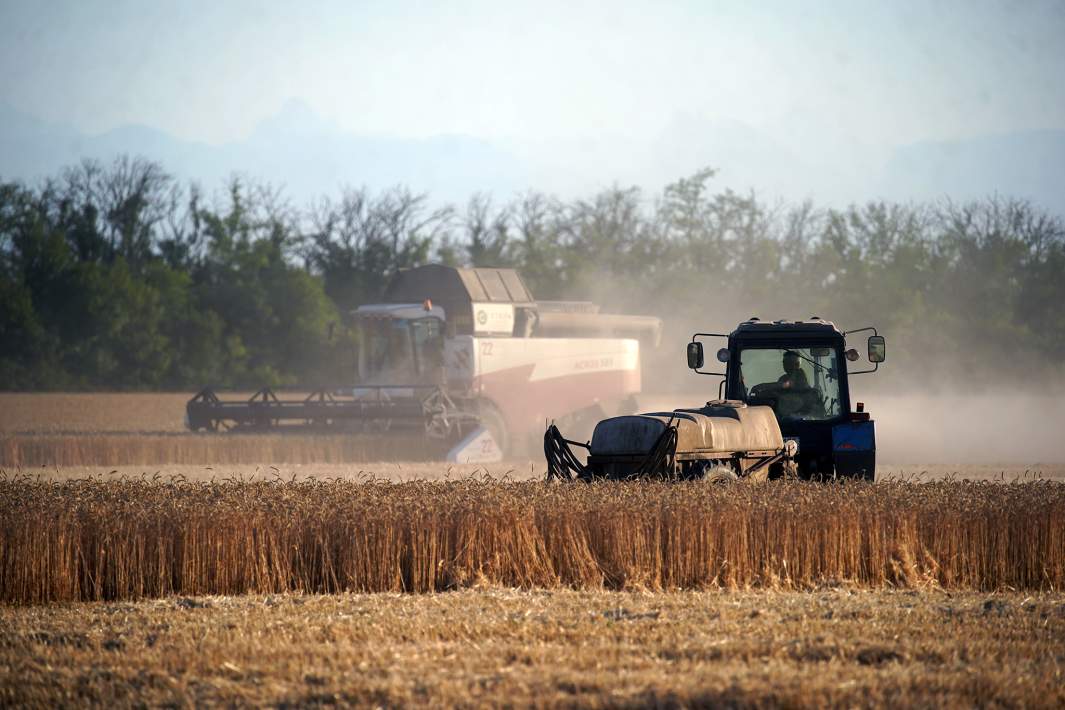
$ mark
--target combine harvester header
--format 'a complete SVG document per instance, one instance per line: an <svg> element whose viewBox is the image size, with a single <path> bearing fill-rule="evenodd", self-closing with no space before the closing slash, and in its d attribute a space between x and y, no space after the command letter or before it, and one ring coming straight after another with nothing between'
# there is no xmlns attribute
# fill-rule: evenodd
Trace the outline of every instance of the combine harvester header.
<svg viewBox="0 0 1065 710"><path fill-rule="evenodd" d="M467 268L430 265L399 272L389 283L381 303L363 305L351 314L358 344L357 371L353 386L316 391L303 400L282 400L267 388L245 401L223 401L207 388L187 403L188 426L194 430L316 429L378 432L413 431L453 444L447 458L458 463L499 461L507 451L539 432L545 421L615 409L641 390L640 344L658 346L661 320L649 316L602 314L593 302L537 301L514 269Z"/></svg>

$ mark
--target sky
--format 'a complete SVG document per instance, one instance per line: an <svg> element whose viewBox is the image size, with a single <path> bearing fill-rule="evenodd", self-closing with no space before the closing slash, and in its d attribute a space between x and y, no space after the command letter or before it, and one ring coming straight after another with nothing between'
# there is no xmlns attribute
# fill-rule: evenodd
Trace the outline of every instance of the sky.
<svg viewBox="0 0 1065 710"><path fill-rule="evenodd" d="M466 0L441 3L323 1L319 2L24 2L0 1L0 101L38 118L97 134L127 124L144 124L186 140L217 144L245 139L294 98L310 109L310 117L351 133L409 138L456 134L488 140L561 173L585 143L599 146L583 159L601 163L603 172L624 170L624 152L664 139L737 126L757 133L805 163L834 165L845 176L888 157L895 148L925 141L952 141L1010 132L1065 129L1065 2L712 2L509 2Z"/></svg>

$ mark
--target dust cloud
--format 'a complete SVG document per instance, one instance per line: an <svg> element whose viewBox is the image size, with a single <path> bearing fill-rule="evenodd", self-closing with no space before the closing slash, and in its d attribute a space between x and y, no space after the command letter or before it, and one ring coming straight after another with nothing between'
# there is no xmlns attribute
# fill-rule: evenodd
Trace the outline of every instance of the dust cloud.
<svg viewBox="0 0 1065 710"><path fill-rule="evenodd" d="M850 377L852 406L861 401L876 423L878 465L909 467L956 465L1037 469L1042 464L1060 470L1065 461L1065 376L1058 367L1002 369L1000 359L975 353L982 366L960 365L950 343L944 343L941 350L923 350L924 345L877 323L850 323L835 321L840 328L881 325L880 333L887 337L888 360L874 373ZM703 377L686 368L685 346L695 332L728 333L754 312L765 320L805 318L802 304L790 306L783 314L778 304L745 305L709 298L703 313L694 317L644 293L644 300L629 298L629 310L656 315L663 319L663 340L657 348L641 346L643 392L636 401L639 412L666 411L681 407L696 407L718 396L719 377ZM726 344L725 338L704 340L707 369L724 368L714 357L716 350ZM850 369L866 369L864 333L848 339L848 346L858 349L863 358ZM603 290L595 296L605 303L620 302L616 290ZM833 313L822 313L831 321Z"/></svg>
<svg viewBox="0 0 1065 710"><path fill-rule="evenodd" d="M1065 433L1065 394L1043 394L1001 393L963 396L877 395L869 397L866 404L877 424L878 461L887 464L1049 464L1065 462L1062 438Z"/></svg>
<svg viewBox="0 0 1065 710"><path fill-rule="evenodd" d="M854 400L863 402L875 422L879 465L916 469L925 466L963 465L998 466L1010 468L1052 466L1056 469L1065 463L1065 396L1010 393L963 396L934 396L915 394L863 394L859 385ZM640 411L667 411L683 407L696 407L716 397L718 378L706 378L705 386L698 383L684 392L645 392L636 399Z"/></svg>
<svg viewBox="0 0 1065 710"><path fill-rule="evenodd" d="M1065 394L1034 394L1012 393L942 396L914 394L863 393L859 384L853 396L854 402L861 401L876 423L878 463L896 466L934 464L985 465L1016 465L1065 464ZM696 383L685 391L646 392L636 399L640 411L668 411L675 408L700 406L707 400L716 398L718 378L705 378L705 383Z"/></svg>

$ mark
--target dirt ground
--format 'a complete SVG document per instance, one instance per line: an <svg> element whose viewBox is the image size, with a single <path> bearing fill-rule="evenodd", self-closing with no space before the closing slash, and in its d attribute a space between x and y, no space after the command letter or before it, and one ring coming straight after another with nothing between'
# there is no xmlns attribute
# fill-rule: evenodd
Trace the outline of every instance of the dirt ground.
<svg viewBox="0 0 1065 710"><path fill-rule="evenodd" d="M172 598L143 602L0 609L0 705L316 705L634 706L998 706L1061 707L1065 700L1065 597L1061 594L995 594L828 590L812 593L742 592L735 593L525 592L489 589L430 595L366 595Z"/></svg>

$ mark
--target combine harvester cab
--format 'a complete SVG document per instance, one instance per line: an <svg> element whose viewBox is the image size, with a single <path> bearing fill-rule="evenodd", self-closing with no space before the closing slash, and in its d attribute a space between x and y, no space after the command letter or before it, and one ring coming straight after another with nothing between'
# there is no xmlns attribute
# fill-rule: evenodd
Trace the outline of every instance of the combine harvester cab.
<svg viewBox="0 0 1065 710"><path fill-rule="evenodd" d="M248 401L223 401L208 389L188 403L188 421L192 429L314 428L370 432L413 431L448 445L447 460L464 463L497 461L526 441L534 441L545 420L616 410L640 390L640 344L658 345L661 323L654 317L599 313L598 305L586 302L536 301L515 269L459 268L431 265L399 272L391 281L381 303L361 306L351 315L359 344L355 385L329 389L300 400L282 400L266 389Z"/></svg>
<svg viewBox="0 0 1065 710"><path fill-rule="evenodd" d="M842 333L831 323L815 317L807 321L764 323L753 317L728 334L697 333L687 347L688 366L699 374L722 376L723 399L708 402L705 407L606 419L598 424L590 441L584 444L565 439L554 424L546 430L544 442L549 478L590 480L647 477L674 479L800 476L804 478L846 477L873 480L875 473L875 425L861 402L852 411L848 376L876 371L886 357L885 340L871 327ZM866 358L871 367L849 372L846 364L861 359L857 350L846 348L846 335L869 331ZM703 339L726 338L727 346L717 351L717 360L725 365L725 372L704 372ZM573 452L573 446L589 450L584 463Z"/></svg>

